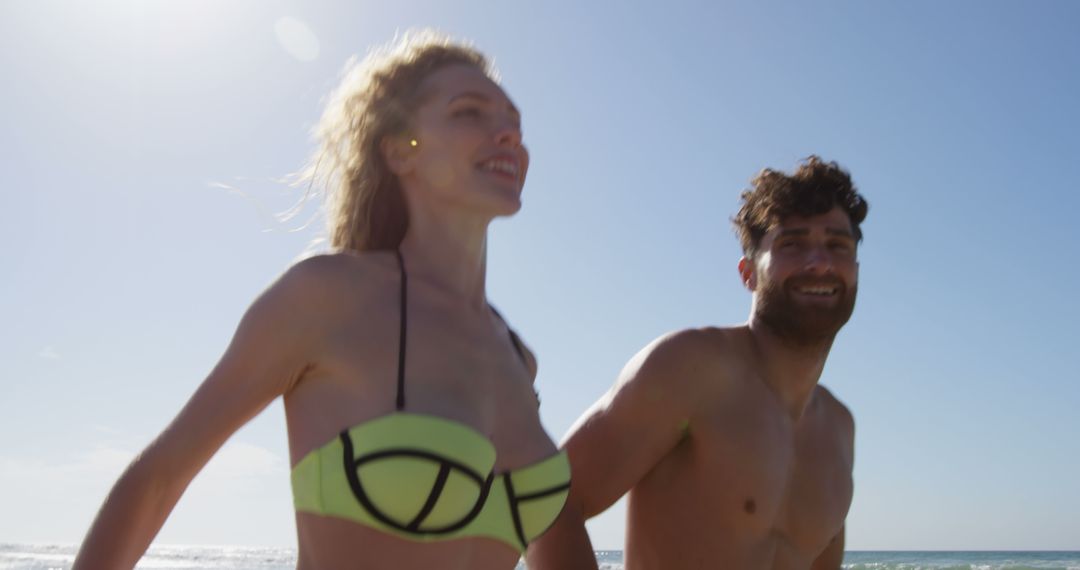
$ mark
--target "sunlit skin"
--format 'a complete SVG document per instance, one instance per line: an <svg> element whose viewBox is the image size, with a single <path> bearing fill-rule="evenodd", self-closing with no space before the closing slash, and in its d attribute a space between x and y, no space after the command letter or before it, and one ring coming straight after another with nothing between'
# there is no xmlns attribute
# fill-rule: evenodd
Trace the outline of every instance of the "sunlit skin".
<svg viewBox="0 0 1080 570"><path fill-rule="evenodd" d="M739 261L740 276L747 287L755 293L751 310L752 318L789 343L803 347L828 344L849 316L853 308L857 285L856 241L845 213L837 207L826 214L809 218L793 217L765 235L753 259L744 258Z"/></svg>
<svg viewBox="0 0 1080 570"><path fill-rule="evenodd" d="M463 65L450 67L435 73L428 81L452 82L460 86L458 90L429 94L430 100L415 113L409 134L384 141L383 150L410 199L410 217L427 215L416 208L437 208L439 217L468 223L487 224L492 217L516 213L521 205L521 192L529 166L529 155L522 141L521 114L499 87L475 68ZM507 170L486 168L484 164L491 160L502 161ZM456 210L454 216L445 216L447 208ZM421 192L426 197L416 200Z"/></svg>
<svg viewBox="0 0 1080 570"><path fill-rule="evenodd" d="M487 226L495 216L514 214L521 206L521 192L528 166L528 154L522 143L520 115L503 90L473 66L453 66L432 74L425 87L431 90L428 101L416 111L409 133L383 142L384 155L403 186L409 209L410 227L401 248L409 273L408 411L428 413L467 423L491 438L498 452L496 471L528 465L555 452L554 444L540 426L530 370L524 370L509 341L505 326L489 311L483 284ZM398 327L398 269L391 255L367 254L343 260L343 264L379 274L379 285L365 293L341 291L359 301L350 310L338 303L345 330L356 329L324 344L342 347L343 353L331 358L342 370L310 371L306 380L285 397L292 463L336 436L342 426L354 425L394 410L396 360L387 347L396 348ZM298 512L297 523L301 540L299 568L355 568L358 551L372 568L513 568L519 553L502 543L480 537L418 545L348 521ZM519 176L488 171L483 164L493 158L516 163ZM358 274L352 281L373 285Z"/></svg>
<svg viewBox="0 0 1080 570"><path fill-rule="evenodd" d="M739 260L740 277L753 295L751 316L747 324L735 327L682 330L657 339L628 362L614 387L577 422L566 441L574 473L571 499L587 517L597 515L629 491L625 562L627 570L697 569L792 570L839 568L843 556L844 522L851 502L854 429L851 413L818 382L832 343L832 333L805 343L778 336L757 314L767 294L788 294L791 310L816 322L843 303L843 291L853 294L857 287L856 243L846 214L838 208L819 216L787 218L765 235L754 258ZM558 569L562 527L544 536L529 557L536 568ZM766 293L766 284L783 284Z"/></svg>
<svg viewBox="0 0 1080 570"><path fill-rule="evenodd" d="M520 115L503 90L475 67L461 65L442 68L424 80L425 101L415 113L408 133L383 140L384 158L401 181L411 221L400 249L409 274L406 388L408 412L436 415L466 424L489 437L497 449L496 471L515 469L555 454L557 448L540 424L533 386L537 363L529 352L524 366L510 341L506 324L491 311L485 293L486 234L491 219L518 211L529 158L522 142ZM279 395L285 401L291 464L332 439L343 429L395 411L399 311L399 269L393 252L339 253L312 257L293 266L250 307L224 356L173 423L128 469L111 493L79 553L75 568L130 568L137 561L187 485L227 438ZM392 536L350 521L297 512L299 569L456 569L507 570L515 566L520 554L505 543L485 538L470 538L421 544ZM595 568L590 551L584 550L578 559ZM502 163L492 172L491 159Z"/></svg>

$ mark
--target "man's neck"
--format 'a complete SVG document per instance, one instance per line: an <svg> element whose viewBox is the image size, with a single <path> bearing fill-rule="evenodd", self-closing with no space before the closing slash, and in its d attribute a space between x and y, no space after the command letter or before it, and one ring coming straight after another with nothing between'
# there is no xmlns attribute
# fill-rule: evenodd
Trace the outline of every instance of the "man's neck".
<svg viewBox="0 0 1080 570"><path fill-rule="evenodd" d="M824 368L832 344L833 338L826 339L819 343L803 345L796 344L775 334L766 324L752 317L747 326L753 343L757 351L758 367L766 384L771 388L783 404L792 420L797 423L802 418L812 399L814 392Z"/></svg>

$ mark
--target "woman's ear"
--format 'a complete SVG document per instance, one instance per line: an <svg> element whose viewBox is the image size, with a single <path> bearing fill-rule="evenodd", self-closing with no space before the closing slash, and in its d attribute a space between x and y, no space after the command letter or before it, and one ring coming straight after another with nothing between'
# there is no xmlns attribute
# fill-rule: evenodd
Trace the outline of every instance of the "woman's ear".
<svg viewBox="0 0 1080 570"><path fill-rule="evenodd" d="M407 175L414 167L414 159L419 147L418 140L408 135L385 136L380 143L380 150L391 172L398 176Z"/></svg>

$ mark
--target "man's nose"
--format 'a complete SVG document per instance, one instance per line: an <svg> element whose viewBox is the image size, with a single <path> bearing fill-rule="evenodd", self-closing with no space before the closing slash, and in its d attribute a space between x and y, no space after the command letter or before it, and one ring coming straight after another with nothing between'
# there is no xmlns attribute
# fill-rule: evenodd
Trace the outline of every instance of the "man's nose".
<svg viewBox="0 0 1080 570"><path fill-rule="evenodd" d="M809 249L805 262L804 270L810 273L817 274L825 274L832 273L834 269L833 259L829 252L825 246L816 246Z"/></svg>

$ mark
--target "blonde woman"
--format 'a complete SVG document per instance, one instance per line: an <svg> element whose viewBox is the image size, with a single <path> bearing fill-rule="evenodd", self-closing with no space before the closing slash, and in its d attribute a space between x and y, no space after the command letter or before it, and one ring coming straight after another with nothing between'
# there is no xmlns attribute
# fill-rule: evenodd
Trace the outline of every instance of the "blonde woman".
<svg viewBox="0 0 1080 570"><path fill-rule="evenodd" d="M299 548L298 568L512 569L526 548L561 516L570 481L569 463L540 425L533 383L537 367L533 355L490 305L485 290L487 229L492 219L517 213L530 160L522 141L521 114L496 81L483 54L430 32L412 35L352 66L329 102L317 131L321 143L308 174L325 185L329 194L329 236L335 252L307 259L290 268L251 305L223 357L172 423L129 466L108 496L76 558L76 569L131 568L138 561L191 480L229 436L279 396L285 401ZM577 564L596 568L585 539L571 546Z"/></svg>

